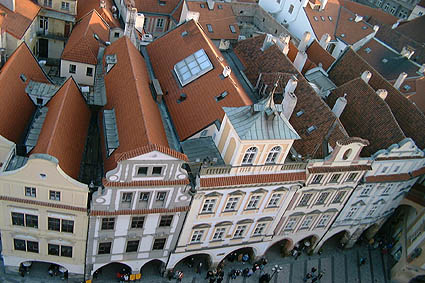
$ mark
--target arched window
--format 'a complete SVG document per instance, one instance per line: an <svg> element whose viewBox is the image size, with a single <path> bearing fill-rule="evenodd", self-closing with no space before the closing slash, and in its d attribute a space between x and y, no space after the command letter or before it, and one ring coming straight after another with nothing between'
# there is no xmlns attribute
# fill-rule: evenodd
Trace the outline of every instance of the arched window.
<svg viewBox="0 0 425 283"><path fill-rule="evenodd" d="M243 158L242 163L243 165L247 165L252 164L252 163L257 152L257 148L255 147L250 147L246 152Z"/></svg>
<svg viewBox="0 0 425 283"><path fill-rule="evenodd" d="M266 160L266 164L273 163L275 163L278 156L281 150L281 148L280 146L276 146L272 148L268 155Z"/></svg>

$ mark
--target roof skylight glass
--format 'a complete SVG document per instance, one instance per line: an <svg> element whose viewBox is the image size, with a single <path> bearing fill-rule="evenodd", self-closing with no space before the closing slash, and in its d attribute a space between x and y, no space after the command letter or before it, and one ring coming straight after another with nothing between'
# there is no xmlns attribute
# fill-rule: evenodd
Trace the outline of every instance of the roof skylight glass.
<svg viewBox="0 0 425 283"><path fill-rule="evenodd" d="M181 61L174 65L174 70L182 86L184 86L213 69L213 66L207 55L203 49L201 49L187 57Z"/></svg>

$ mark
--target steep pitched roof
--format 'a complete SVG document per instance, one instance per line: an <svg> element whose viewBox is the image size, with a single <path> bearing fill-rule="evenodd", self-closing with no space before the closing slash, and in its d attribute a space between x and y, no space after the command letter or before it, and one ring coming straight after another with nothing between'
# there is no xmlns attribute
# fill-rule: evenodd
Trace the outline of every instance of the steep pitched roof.
<svg viewBox="0 0 425 283"><path fill-rule="evenodd" d="M49 83L49 81L26 44L22 43L9 58L0 71L0 135L18 144L22 136L34 110L35 106L24 90L31 80L39 82ZM22 75L25 80L25 82L19 77Z"/></svg>
<svg viewBox="0 0 425 283"><path fill-rule="evenodd" d="M327 33L331 36L332 40L335 40L335 32L337 24L340 6L338 0L329 0L326 5L325 9L321 11L312 8L308 5L304 9L308 18L310 24L316 36L319 40L323 34Z"/></svg>
<svg viewBox="0 0 425 283"><path fill-rule="evenodd" d="M388 105L376 93L373 89L359 77L344 84L333 90L329 96L327 101L330 107L333 107L337 99L346 95L347 104L340 118L345 128L351 136L357 136L368 140L371 143L362 150L362 155L370 156L380 149L384 149L395 143L402 141L406 137L399 126Z"/></svg>
<svg viewBox="0 0 425 283"><path fill-rule="evenodd" d="M333 66L329 73L329 76L337 86L340 86L347 82L359 77L364 71L370 71L372 74L369 84L375 91L379 89L384 89L389 92L385 101L390 108L401 129L402 129L406 137L411 137L419 148L424 149L425 147L425 132L417 130L419 129L425 129L425 115L410 101L405 97L386 80L352 49L350 47L345 53Z"/></svg>
<svg viewBox="0 0 425 283"><path fill-rule="evenodd" d="M147 13L167 15L173 18L177 24L180 20L181 12L184 4L184 0L165 0L161 1L155 0L134 0L134 4L138 11L142 13ZM126 0L127 4L130 0Z"/></svg>
<svg viewBox="0 0 425 283"><path fill-rule="evenodd" d="M105 76L105 82L107 97L107 104L104 109L114 109L115 111L119 142L119 146L109 158L105 159L105 169L108 170L115 168L117 160L124 154L149 145L158 145L168 148L168 143L158 107L151 94L149 83L149 78L145 61L139 52L128 37L122 37L106 48L105 52L105 56L115 54L117 58L117 62L109 72Z"/></svg>
<svg viewBox="0 0 425 283"><path fill-rule="evenodd" d="M91 12L93 9L97 11L104 21L112 28L116 27L120 27L120 24L118 19L113 17L113 14L111 9L114 4L113 0L104 0L106 5L105 8L101 8L100 5L100 1L98 0L86 0L84 1L79 1L77 7L77 14L76 21L78 21Z"/></svg>
<svg viewBox="0 0 425 283"><path fill-rule="evenodd" d="M356 15L341 5L340 8L337 26L335 33L336 37L349 44L353 44L359 41L364 38L368 35L374 32L373 27L371 26L363 20L359 21L360 22L355 22Z"/></svg>
<svg viewBox="0 0 425 283"><path fill-rule="evenodd" d="M379 21L384 24L391 25L397 22L398 18L394 16L379 9L370 7L366 5L364 5L360 3L348 0L340 0L341 5L342 5L352 12L364 17L367 20L371 18L373 18Z"/></svg>
<svg viewBox="0 0 425 283"><path fill-rule="evenodd" d="M327 70L335 60L335 58L324 49L322 47L317 40L313 40L313 41L306 51L309 59L317 65L322 64L323 70Z"/></svg>
<svg viewBox="0 0 425 283"><path fill-rule="evenodd" d="M218 49L207 36L200 26L195 21L191 20L168 33L147 46L153 69L157 78L160 81L166 103L180 139L184 140L217 120L221 120L224 116L223 106L230 106L234 107L250 105L251 101L236 77L232 72L227 78L220 78L224 68L228 64ZM182 87L178 81L173 69L176 64L199 50L203 49L207 55L213 67L213 69ZM178 100L182 93L186 94L187 98L181 102ZM227 92L227 94L223 99L217 100L217 96Z"/></svg>
<svg viewBox="0 0 425 283"><path fill-rule="evenodd" d="M92 11L80 20L74 28L62 54L61 59L66 60L83 63L95 65L97 64L97 57L100 44L94 37L94 33L103 41L105 42L109 40L109 27L95 10Z"/></svg>
<svg viewBox="0 0 425 283"><path fill-rule="evenodd" d="M425 77L420 77L422 78L416 79L406 80L405 82L400 89L402 93L405 91L404 85L408 84L412 87L407 92L411 92L405 95L424 113L425 113Z"/></svg>
<svg viewBox="0 0 425 283"><path fill-rule="evenodd" d="M74 80L70 77L62 86L51 100L47 104L48 110L38 141L35 147L30 154L39 153L48 154L58 159L61 169L70 176L77 180L80 169L90 118L90 112L80 91Z"/></svg>
<svg viewBox="0 0 425 283"><path fill-rule="evenodd" d="M207 3L204 1L197 1L195 2L187 2L188 7L189 11L194 11L200 13L199 22L203 28L206 34L212 39L237 39L240 33L237 21L232 9L231 3L216 3L213 10L209 10ZM211 25L212 29L212 33L208 31L207 24ZM232 25L235 32L231 32L230 25Z"/></svg>
<svg viewBox="0 0 425 283"><path fill-rule="evenodd" d="M0 14L4 13L5 14L3 22L0 25L1 29L6 30L10 34L16 38L21 39L36 17L40 11L41 7L36 4L32 1L28 0L19 0L15 2L15 11L12 11L5 7L4 5L0 4Z"/></svg>
<svg viewBox="0 0 425 283"><path fill-rule="evenodd" d="M416 18L403 24L398 26L396 29L398 32L418 42L425 43L425 34L423 31L423 27L425 27L425 15Z"/></svg>
<svg viewBox="0 0 425 283"><path fill-rule="evenodd" d="M304 77L300 75L288 58L274 45L262 52L261 49L265 36L264 35L238 42L234 51L246 68L244 71L251 83L255 85L260 73L284 72L288 74L283 81L283 87L288 81L292 73L298 75L298 83L295 92L297 99L297 105L289 121L302 139L294 141L294 146L297 152L304 156L319 157L326 155L322 150L322 144L325 139L335 148L336 141L348 136L342 125L324 101L318 96ZM315 130L310 132L307 128L315 126ZM295 115L299 111L301 115Z"/></svg>

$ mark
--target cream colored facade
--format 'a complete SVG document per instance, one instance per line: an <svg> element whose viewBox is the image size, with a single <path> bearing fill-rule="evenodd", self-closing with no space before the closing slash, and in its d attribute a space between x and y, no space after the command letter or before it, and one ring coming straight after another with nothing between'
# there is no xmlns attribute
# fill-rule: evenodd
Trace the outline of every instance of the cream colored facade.
<svg viewBox="0 0 425 283"><path fill-rule="evenodd" d="M84 273L84 268L88 221L87 210L88 189L86 185L73 179L63 172L55 158L44 154L35 154L30 156L26 164L17 170L0 172L0 207L1 213L0 224L1 236L3 248L2 253L7 271L18 271L19 265L25 261L38 261L58 264L66 268L69 272L70 277L82 277Z"/></svg>
<svg viewBox="0 0 425 283"><path fill-rule="evenodd" d="M86 85L93 86L94 84L95 70L96 66L94 65L77 62L70 61L61 59L60 75L61 77L65 77L66 79L72 76L77 83L81 85ZM75 66L75 73L71 73L71 68L74 68L74 67L71 67L71 64ZM92 76L88 76L89 72L88 69L91 68L91 72Z"/></svg>
<svg viewBox="0 0 425 283"><path fill-rule="evenodd" d="M2 35L5 36L6 46L6 54L8 58L17 48L21 43L25 41L25 42L32 51L34 51L37 42L36 37L36 18L27 30L22 38L20 39L15 38L14 36L6 32Z"/></svg>

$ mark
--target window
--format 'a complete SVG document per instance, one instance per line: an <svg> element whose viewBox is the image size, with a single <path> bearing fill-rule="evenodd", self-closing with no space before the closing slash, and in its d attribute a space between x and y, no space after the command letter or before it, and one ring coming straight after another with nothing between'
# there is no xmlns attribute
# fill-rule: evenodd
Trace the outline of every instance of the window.
<svg viewBox="0 0 425 283"><path fill-rule="evenodd" d="M56 231L60 231L60 219L48 217L48 230Z"/></svg>
<svg viewBox="0 0 425 283"><path fill-rule="evenodd" d="M342 202L342 200L346 192L345 191L341 191L340 193L339 191L333 200L332 203L338 203Z"/></svg>
<svg viewBox="0 0 425 283"><path fill-rule="evenodd" d="M388 168L389 167L384 167L381 169L381 173L386 173L386 172Z"/></svg>
<svg viewBox="0 0 425 283"><path fill-rule="evenodd" d="M131 203L132 199L132 197L133 193L131 192L126 192L122 194L122 198L121 202L124 203Z"/></svg>
<svg viewBox="0 0 425 283"><path fill-rule="evenodd" d="M159 227L167 227L171 226L172 221L173 219L173 215L163 215L160 220Z"/></svg>
<svg viewBox="0 0 425 283"><path fill-rule="evenodd" d="M330 215L326 214L324 215L322 215L317 225L317 227L325 227L327 224L330 218Z"/></svg>
<svg viewBox="0 0 425 283"><path fill-rule="evenodd" d="M44 0L44 6L49 7L51 8L52 6L52 0Z"/></svg>
<svg viewBox="0 0 425 283"><path fill-rule="evenodd" d="M321 174L317 175L314 175L313 179L312 180L312 184L320 184L323 178L323 175Z"/></svg>
<svg viewBox="0 0 425 283"><path fill-rule="evenodd" d="M115 32L114 35L115 38L119 38L120 34L119 32ZM145 19L146 21L146 18Z"/></svg>
<svg viewBox="0 0 425 283"><path fill-rule="evenodd" d="M113 230L114 228L115 218L111 217L113 218L102 218L102 222L101 229L104 230Z"/></svg>
<svg viewBox="0 0 425 283"><path fill-rule="evenodd" d="M142 176L146 176L148 171L148 167L139 167L137 173L137 175Z"/></svg>
<svg viewBox="0 0 425 283"><path fill-rule="evenodd" d="M14 248L15 250L26 251L26 242L25 240L15 239L14 240Z"/></svg>
<svg viewBox="0 0 425 283"><path fill-rule="evenodd" d="M261 223L257 224L257 225L253 233L253 235L257 236L263 234L264 230L266 226L266 223Z"/></svg>
<svg viewBox="0 0 425 283"><path fill-rule="evenodd" d="M294 5L291 4L288 10L289 14L292 14L294 9Z"/></svg>
<svg viewBox="0 0 425 283"><path fill-rule="evenodd" d="M62 218L62 227L61 225L62 230L61 230L62 232L73 233L74 223L74 221L72 220L63 220Z"/></svg>
<svg viewBox="0 0 425 283"><path fill-rule="evenodd" d="M113 243L109 242L102 242L104 243L99 243L98 250L98 254L110 254L111 248L111 244Z"/></svg>
<svg viewBox="0 0 425 283"><path fill-rule="evenodd" d="M25 215L26 227L38 228L38 216L34 215L25 214L27 215Z"/></svg>
<svg viewBox="0 0 425 283"><path fill-rule="evenodd" d="M160 239L155 239L152 250L160 250L164 249L164 247L166 242L166 238L158 238Z"/></svg>
<svg viewBox="0 0 425 283"><path fill-rule="evenodd" d="M65 257L69 257L72 258L72 246L61 246L61 256Z"/></svg>
<svg viewBox="0 0 425 283"><path fill-rule="evenodd" d="M62 192L56 191L50 191L49 194L49 199L51 200L60 201L61 193Z"/></svg>
<svg viewBox="0 0 425 283"><path fill-rule="evenodd" d="M306 216L300 227L300 229L308 229L310 226L313 219L313 216L309 215L307 216Z"/></svg>
<svg viewBox="0 0 425 283"><path fill-rule="evenodd" d="M351 207L349 212L347 213L346 218L352 218L359 208L357 207Z"/></svg>
<svg viewBox="0 0 425 283"><path fill-rule="evenodd" d="M222 240L225 232L226 230L226 228L222 227L216 229L212 239L215 240Z"/></svg>
<svg viewBox="0 0 425 283"><path fill-rule="evenodd" d="M281 2L281 0L276 0L276 1L279 5Z"/></svg>
<svg viewBox="0 0 425 283"><path fill-rule="evenodd" d="M25 196L34 197L36 197L36 188L30 187L25 187Z"/></svg>
<svg viewBox="0 0 425 283"><path fill-rule="evenodd" d="M24 219L24 214L20 213L13 212L11 213L12 215L12 225L23 226L25 226Z"/></svg>
<svg viewBox="0 0 425 283"><path fill-rule="evenodd" d="M236 30L234 26L233 25L229 25L229 27L232 33L236 33Z"/></svg>
<svg viewBox="0 0 425 283"><path fill-rule="evenodd" d="M89 67L87 67L86 72L86 76L92 77L93 75L93 68Z"/></svg>
<svg viewBox="0 0 425 283"><path fill-rule="evenodd" d="M213 29L211 24L206 24L208 32L213 33Z"/></svg>
<svg viewBox="0 0 425 283"><path fill-rule="evenodd" d="M223 9L223 6L222 5L218 5L218 9Z"/></svg>
<svg viewBox="0 0 425 283"><path fill-rule="evenodd" d="M128 241L127 243L126 252L137 252L138 250L139 244L139 240L131 240L133 241Z"/></svg>
<svg viewBox="0 0 425 283"><path fill-rule="evenodd" d="M390 9L390 13L394 15L395 11L396 11L396 9L393 5Z"/></svg>
<svg viewBox="0 0 425 283"><path fill-rule="evenodd" d="M66 2L62 2L61 4L61 8L62 10L66 10L69 11L70 5L70 4Z"/></svg>
<svg viewBox="0 0 425 283"><path fill-rule="evenodd" d="M165 201L166 197L166 194L168 193L164 192L157 192L156 197L156 201Z"/></svg>
<svg viewBox="0 0 425 283"><path fill-rule="evenodd" d="M350 173L347 179L348 182L352 182L355 181L356 177L357 179L358 173Z"/></svg>
<svg viewBox="0 0 425 283"><path fill-rule="evenodd" d="M372 189L372 185L366 185L366 187L364 188L360 194L360 196L368 196L369 194Z"/></svg>
<svg viewBox="0 0 425 283"><path fill-rule="evenodd" d="M27 252L39 253L39 247L38 242L32 241L27 241Z"/></svg>
<svg viewBox="0 0 425 283"><path fill-rule="evenodd" d="M307 206L312 196L312 194L310 193L305 193L302 197L298 205L299 206Z"/></svg>
<svg viewBox="0 0 425 283"><path fill-rule="evenodd" d="M244 156L242 161L242 165L251 165L257 152L257 148L255 147L250 147L246 152Z"/></svg>
<svg viewBox="0 0 425 283"><path fill-rule="evenodd" d="M396 166L393 170L393 172L398 172L400 168L400 166Z"/></svg>
<svg viewBox="0 0 425 283"><path fill-rule="evenodd" d="M48 244L48 255L52 255L59 256L60 246L55 244Z"/></svg>
<svg viewBox="0 0 425 283"><path fill-rule="evenodd" d="M206 73L213 69L213 66L207 55L202 48L174 65L174 71L176 74L181 85L184 86Z"/></svg>
<svg viewBox="0 0 425 283"><path fill-rule="evenodd" d="M382 194L389 194L393 187L393 184L389 184L383 191Z"/></svg>
<svg viewBox="0 0 425 283"><path fill-rule="evenodd" d="M282 196L282 194L280 193L274 193L271 197L267 206L268 207L277 207L279 204L280 200Z"/></svg>
<svg viewBox="0 0 425 283"><path fill-rule="evenodd" d="M280 146L276 146L271 149L271 150L268 154L267 158L266 159L266 164L275 163L278 156L281 150L281 148Z"/></svg>
<svg viewBox="0 0 425 283"><path fill-rule="evenodd" d="M227 211L234 211L236 208L240 198L238 197L230 197L227 202L224 210Z"/></svg>
<svg viewBox="0 0 425 283"><path fill-rule="evenodd" d="M132 217L131 226L131 228L135 229L138 228L143 228L145 217L143 216L136 216L138 217L134 216L136 217Z"/></svg>
<svg viewBox="0 0 425 283"><path fill-rule="evenodd" d="M284 230L288 230L286 231L294 229L295 223L296 225L297 219L295 218L289 218L289 219L284 228Z"/></svg>
<svg viewBox="0 0 425 283"><path fill-rule="evenodd" d="M162 173L162 167L153 167L152 174L153 175L161 175Z"/></svg>
<svg viewBox="0 0 425 283"><path fill-rule="evenodd" d="M247 209L256 209L258 206L260 199L261 199L261 195L252 195L247 205Z"/></svg>
<svg viewBox="0 0 425 283"><path fill-rule="evenodd" d="M139 201L145 201L145 202L149 201L150 193L148 192L142 192L141 194L140 192Z"/></svg>
<svg viewBox="0 0 425 283"><path fill-rule="evenodd" d="M204 202L201 213L209 213L213 212L214 207L216 202L216 199L206 199Z"/></svg>
<svg viewBox="0 0 425 283"><path fill-rule="evenodd" d="M339 180L341 176L341 174L333 174L329 182L332 183L338 183Z"/></svg>
<svg viewBox="0 0 425 283"><path fill-rule="evenodd" d="M375 212L377 208L377 207L375 204L369 211L367 215L368 216L370 217L371 215L372 217Z"/></svg>
<svg viewBox="0 0 425 283"><path fill-rule="evenodd" d="M234 238L238 238L243 237L245 231L247 227L247 225L238 225L233 236Z"/></svg>
<svg viewBox="0 0 425 283"><path fill-rule="evenodd" d="M157 18L156 27L159 28L163 28L164 24L164 19L160 18L158 20Z"/></svg>
<svg viewBox="0 0 425 283"><path fill-rule="evenodd" d="M324 204L330 193L328 192L324 192L320 194L315 204L317 205L321 205Z"/></svg>
<svg viewBox="0 0 425 283"><path fill-rule="evenodd" d="M195 230L192 235L191 242L192 243L199 243L201 242L204 231L205 230Z"/></svg>

